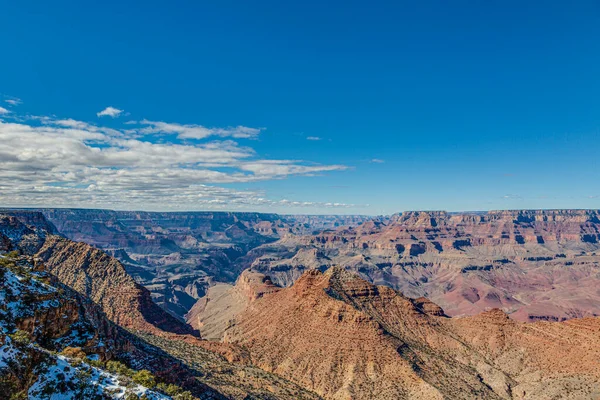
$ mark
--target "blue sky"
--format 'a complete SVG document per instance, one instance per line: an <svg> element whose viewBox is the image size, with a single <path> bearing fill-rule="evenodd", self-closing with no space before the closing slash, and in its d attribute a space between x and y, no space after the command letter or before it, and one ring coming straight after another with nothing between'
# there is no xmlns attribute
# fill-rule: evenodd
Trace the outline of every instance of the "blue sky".
<svg viewBox="0 0 600 400"><path fill-rule="evenodd" d="M600 4L594 1L468 2L274 2L151 2L81 2L3 1L0 16L0 107L6 111L0 115L0 203L9 206L72 206L138 209L246 209L276 212L385 214L412 209L478 210L516 208L600 208L598 148L600 141ZM96 115L109 106L123 111L115 115Z"/></svg>

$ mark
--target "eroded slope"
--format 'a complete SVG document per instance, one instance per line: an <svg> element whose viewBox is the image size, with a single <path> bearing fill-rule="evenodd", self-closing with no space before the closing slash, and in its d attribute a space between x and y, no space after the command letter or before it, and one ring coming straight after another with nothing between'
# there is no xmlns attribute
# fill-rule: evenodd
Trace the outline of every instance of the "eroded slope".
<svg viewBox="0 0 600 400"><path fill-rule="evenodd" d="M525 324L510 320L505 313L495 310L473 317L447 318L439 307L425 299L410 299L387 287L373 285L339 268L333 268L324 273L314 270L305 273L293 286L283 289L275 289L268 280L256 273L245 272L238 282L238 293L246 293L247 305L244 311L236 315L225 329L223 335L226 342L241 345L249 351L253 363L268 371L277 373L327 398L336 399L364 398L385 399L405 398L426 399L438 398L491 399L591 398L600 394L600 365L599 320L594 318L557 323L544 322Z"/></svg>

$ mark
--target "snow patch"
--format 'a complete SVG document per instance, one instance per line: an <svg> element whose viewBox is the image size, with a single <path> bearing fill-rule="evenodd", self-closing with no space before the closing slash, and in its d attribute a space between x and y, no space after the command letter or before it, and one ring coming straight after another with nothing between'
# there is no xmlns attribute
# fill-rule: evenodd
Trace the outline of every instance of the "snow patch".
<svg viewBox="0 0 600 400"><path fill-rule="evenodd" d="M92 367L85 363L74 366L65 356L56 356L56 364L52 365L44 372L40 374L38 379L29 390L28 394L29 400L75 400L92 396L98 394L105 394L114 399L124 399L128 394L145 395L150 400L170 400L171 397L158 393L140 385L134 384L125 385L121 382L123 378L100 369Z"/></svg>

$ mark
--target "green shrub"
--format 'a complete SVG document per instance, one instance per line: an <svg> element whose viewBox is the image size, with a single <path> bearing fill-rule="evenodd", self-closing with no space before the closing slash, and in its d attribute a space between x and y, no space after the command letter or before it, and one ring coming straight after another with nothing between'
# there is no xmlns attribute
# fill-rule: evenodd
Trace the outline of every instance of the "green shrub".
<svg viewBox="0 0 600 400"><path fill-rule="evenodd" d="M168 384L161 382L156 385L155 389L164 394L172 397L183 392L181 388L179 386L172 384Z"/></svg>
<svg viewBox="0 0 600 400"><path fill-rule="evenodd" d="M174 396L173 399L176 400L198 400L188 391L184 391L186 392L183 392Z"/></svg>
<svg viewBox="0 0 600 400"><path fill-rule="evenodd" d="M33 276L33 278L42 283L47 285L51 285L52 283L52 281L50 277L46 276L41 276L37 275L39 276Z"/></svg>
<svg viewBox="0 0 600 400"><path fill-rule="evenodd" d="M26 332L18 329L13 333L8 336L18 344L27 345L31 343L30 335Z"/></svg>
<svg viewBox="0 0 600 400"><path fill-rule="evenodd" d="M4 258L0 258L0 267L2 267L2 269L8 269L13 270L16 266L15 261L5 257Z"/></svg>
<svg viewBox="0 0 600 400"><path fill-rule="evenodd" d="M156 386L156 382L154 377L150 371L146 370L141 370L137 372L132 376L133 381L138 384L144 386L148 388L153 388Z"/></svg>
<svg viewBox="0 0 600 400"><path fill-rule="evenodd" d="M117 398L117 395L120 394L121 390L119 389L111 389L105 388L104 390L104 394L109 398Z"/></svg>
<svg viewBox="0 0 600 400"><path fill-rule="evenodd" d="M128 377L132 377L134 374L136 372L130 369L124 364L118 361L111 360L106 363L106 369L110 372L120 375Z"/></svg>
<svg viewBox="0 0 600 400"><path fill-rule="evenodd" d="M27 391L25 390L22 391L17 393L12 394L9 400L27 400L28 398Z"/></svg>
<svg viewBox="0 0 600 400"><path fill-rule="evenodd" d="M93 367L101 369L103 369L105 368L105 364L101 361L99 360L95 360L87 358L85 360L87 364L88 364Z"/></svg>

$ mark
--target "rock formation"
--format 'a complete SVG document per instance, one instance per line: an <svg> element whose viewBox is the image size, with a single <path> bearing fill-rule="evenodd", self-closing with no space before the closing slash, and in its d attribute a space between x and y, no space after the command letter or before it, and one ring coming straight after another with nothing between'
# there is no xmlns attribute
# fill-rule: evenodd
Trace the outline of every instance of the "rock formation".
<svg viewBox="0 0 600 400"><path fill-rule="evenodd" d="M66 349L76 349L84 357L99 361L119 359L151 371L164 382L175 383L191 391L200 398L219 399L220 395L195 379L193 374L177 360L161 350L146 343L109 320L96 304L62 283L45 269L40 259L29 256L10 255L0 255L0 385L3 395L9 396L29 392L29 398L37 398L32 393L36 391L55 393L65 392L64 398L72 398L74 391L80 389L82 385L89 386L88 394L93 398L92 393L103 389L115 388L115 383L104 387L101 382L86 379L86 374L101 375L106 379L111 379L107 373L85 367L89 371L78 370L64 359L57 359L51 352L60 352ZM52 371L58 367L65 376L71 372L84 380L71 387L65 385L65 377L57 379L55 388L47 387L51 380L56 380Z"/></svg>
<svg viewBox="0 0 600 400"><path fill-rule="evenodd" d="M500 308L517 321L559 320L600 314L600 295L596 290L600 277L600 220L598 210L537 210L493 211L485 213L407 212L383 218L316 216L281 216L273 214L200 212L169 213L126 212L103 210L44 209L43 213L53 222L52 228L42 228L48 223L41 219L31 223L40 225L39 231L60 232L70 238L100 247L120 260L127 273L149 290L153 301L181 320L210 287L216 284L235 282L241 272L250 267L271 277L278 285L289 286L308 269L325 270L334 264L356 272L373 283L387 285L412 297L426 297L441 305L449 316L471 315L493 308ZM35 235L24 235L23 244L35 249L41 245L30 241Z"/></svg>
<svg viewBox="0 0 600 400"><path fill-rule="evenodd" d="M44 263L46 269L55 276L64 284L97 303L112 321L124 327L155 332L161 331L182 334L195 334L194 330L166 312L153 302L149 291L137 283L128 275L120 262L107 254L84 243L77 243L53 234L51 227L40 213L34 212L0 213L0 233L11 240L6 250L17 249L28 255L34 256Z"/></svg>
<svg viewBox="0 0 600 400"><path fill-rule="evenodd" d="M149 293L127 276L120 262L85 243L76 243L49 233L48 227L32 225L33 220L41 220L38 213L20 213L16 216L9 213L0 214L0 230L3 236L3 246L0 250L0 392L11 398L42 398L49 393L67 399L131 398L135 394L156 400L187 399L215 400L220 399L319 399L317 395L281 377L266 372L252 365L245 351L233 345L203 341L189 334L193 330L167 314L150 300ZM125 365L120 363L109 372L105 371L115 359L137 370L149 370L154 377L149 382L159 381L163 386L148 387L162 392L152 391L131 381L133 372L119 372ZM172 391L172 387L164 386L173 383L194 396L167 396L165 390Z"/></svg>
<svg viewBox="0 0 600 400"><path fill-rule="evenodd" d="M205 292L208 287L218 282L234 282L242 270L235 261L252 249L282 237L308 234L345 225L358 225L368 218L359 216L290 216L245 212L143 212L73 209L40 209L42 213L56 226L57 232L72 240L86 243L103 250L119 259L130 275L150 290L154 301L172 314L182 318Z"/></svg>
<svg viewBox="0 0 600 400"><path fill-rule="evenodd" d="M590 318L559 322L518 323L512 320L502 311L495 309L473 317L449 318L434 304L425 299L410 299L387 287L372 285L354 274L339 268L332 268L323 273L317 270L309 270L289 288L275 289L263 275L245 271L237 282L237 293L246 295L246 305L234 315L222 333L226 342L240 345L249 351L252 362L265 370L279 374L329 399L347 399L362 398L385 399L409 398L414 399L508 399L593 398L600 395L600 319ZM212 318L207 318L203 323L210 324Z"/></svg>
<svg viewBox="0 0 600 400"><path fill-rule="evenodd" d="M147 289L137 283L126 273L124 268L119 261L103 252L84 243L73 242L58 236L50 236L36 255L43 261L47 269L65 284L99 304L110 319L114 322L124 327L155 332L160 331L182 334L194 334L193 330L169 314L152 301L150 293Z"/></svg>
<svg viewBox="0 0 600 400"><path fill-rule="evenodd" d="M354 228L341 228L314 235L290 237L254 249L238 261L242 265L267 274L279 285L289 286L307 269L325 270L334 264L356 272L371 282L387 285L414 297L427 297L441 305L449 315L471 315L493 308L500 308L519 321L562 320L576 317L600 315L600 295L596 289L600 283L600 212L593 210L523 210L519 211L493 211L486 213L409 212L393 216L386 220L370 220Z"/></svg>

